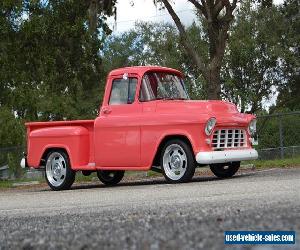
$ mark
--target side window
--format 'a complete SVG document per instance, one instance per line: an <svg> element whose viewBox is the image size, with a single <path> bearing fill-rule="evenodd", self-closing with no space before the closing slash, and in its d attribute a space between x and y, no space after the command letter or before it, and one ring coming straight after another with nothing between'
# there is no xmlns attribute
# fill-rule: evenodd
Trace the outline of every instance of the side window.
<svg viewBox="0 0 300 250"><path fill-rule="evenodd" d="M112 88L109 103L109 105L111 105L130 104L134 102L135 94L136 93L137 79L135 78L131 78L125 79L121 78L119 79L114 79L112 83Z"/></svg>

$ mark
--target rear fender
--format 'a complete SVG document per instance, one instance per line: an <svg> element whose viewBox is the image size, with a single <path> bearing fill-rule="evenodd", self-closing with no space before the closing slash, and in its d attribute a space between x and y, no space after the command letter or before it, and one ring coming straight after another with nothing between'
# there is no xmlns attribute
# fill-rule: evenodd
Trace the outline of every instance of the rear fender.
<svg viewBox="0 0 300 250"><path fill-rule="evenodd" d="M71 167L75 169L79 166L87 165L89 161L89 153L90 149L89 138L89 131L85 127L79 126L59 126L55 127L50 127L38 129L30 132L28 140L29 140L28 149L28 164L30 167L39 168L42 158L46 152L53 148L57 148L64 149L68 154L70 159Z"/></svg>

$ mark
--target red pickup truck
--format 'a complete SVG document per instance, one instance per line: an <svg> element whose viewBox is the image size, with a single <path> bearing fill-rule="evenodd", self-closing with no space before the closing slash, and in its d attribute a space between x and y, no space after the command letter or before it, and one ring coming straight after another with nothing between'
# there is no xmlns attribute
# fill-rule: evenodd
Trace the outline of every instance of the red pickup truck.
<svg viewBox="0 0 300 250"><path fill-rule="evenodd" d="M117 184L123 178L125 170L142 170L146 171L150 169L161 171L168 182L173 183L189 181L194 175L195 167L209 165L213 173L219 178L232 177L240 167L240 161L256 159L258 155L256 150L251 147L255 143L256 123L255 115L239 113L235 105L224 101L198 101L190 100L184 85L182 72L174 69L154 66L139 66L122 68L114 70L108 75L102 106L99 112L99 116L94 120L60 121L26 123L27 131L27 152L21 162L21 167L44 168L47 182L53 190L69 189L74 181L76 172L81 171L85 176L97 171L97 175L104 184L111 185Z"/></svg>

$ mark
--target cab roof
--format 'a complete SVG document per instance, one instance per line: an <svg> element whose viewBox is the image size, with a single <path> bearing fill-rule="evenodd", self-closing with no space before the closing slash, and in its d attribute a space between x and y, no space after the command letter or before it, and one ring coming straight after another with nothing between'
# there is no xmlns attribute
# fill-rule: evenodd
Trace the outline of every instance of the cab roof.
<svg viewBox="0 0 300 250"><path fill-rule="evenodd" d="M136 74L140 76L143 76L146 72L151 71L162 72L166 72L175 74L181 77L184 75L179 71L175 69L165 67L157 66L133 66L131 67L125 67L112 70L109 74L109 76L121 75L125 73L132 74Z"/></svg>

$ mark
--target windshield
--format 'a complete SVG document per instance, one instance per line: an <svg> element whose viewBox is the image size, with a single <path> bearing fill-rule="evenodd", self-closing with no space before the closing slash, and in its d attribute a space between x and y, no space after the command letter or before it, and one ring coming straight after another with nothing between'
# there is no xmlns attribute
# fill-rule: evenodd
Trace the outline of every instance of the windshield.
<svg viewBox="0 0 300 250"><path fill-rule="evenodd" d="M160 99L174 100L177 99L189 99L188 95L185 88L183 81L179 76L173 74L162 72L152 72L145 74L143 78L141 87L139 101L148 101Z"/></svg>

